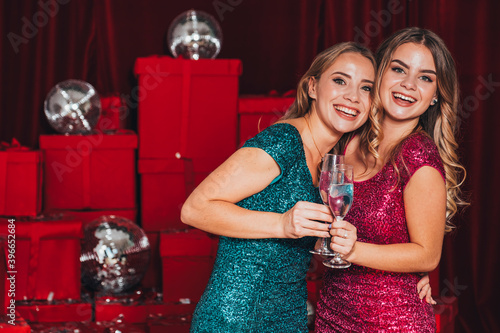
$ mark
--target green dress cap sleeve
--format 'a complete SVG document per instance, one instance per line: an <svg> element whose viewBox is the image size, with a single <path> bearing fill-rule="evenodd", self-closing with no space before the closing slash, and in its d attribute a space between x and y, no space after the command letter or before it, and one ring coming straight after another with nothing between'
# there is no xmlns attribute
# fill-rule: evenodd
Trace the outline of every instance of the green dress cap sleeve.
<svg viewBox="0 0 500 333"><path fill-rule="evenodd" d="M263 150L274 159L280 168L280 174L270 183L272 184L276 182L289 170L291 165L293 165L298 157L303 145L302 140L298 131L294 126L287 123L278 123L267 128L252 138L246 141L242 148L259 148Z"/></svg>

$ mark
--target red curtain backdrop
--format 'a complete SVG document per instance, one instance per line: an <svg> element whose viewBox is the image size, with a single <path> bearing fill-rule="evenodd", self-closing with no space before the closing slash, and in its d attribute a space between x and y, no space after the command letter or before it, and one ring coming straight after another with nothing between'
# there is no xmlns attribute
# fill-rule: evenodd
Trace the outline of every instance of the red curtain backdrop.
<svg viewBox="0 0 500 333"><path fill-rule="evenodd" d="M134 130L136 126L136 82L132 70L135 58L156 54L169 54L165 37L170 22L181 12L193 8L211 13L220 22L224 35L220 58L237 58L243 61L243 74L240 79L240 94L265 94L272 90L283 93L293 88L317 52L337 42L352 40L366 44L374 50L381 41L395 31L407 26L419 26L433 30L445 40L456 60L460 79L462 103L461 109L460 154L469 174L464 188L470 195L471 207L456 219L457 231L446 238L441 265L441 292L444 297L457 296L459 303L459 315L456 322L458 332L500 332L500 289L495 280L500 274L500 210L498 190L500 186L500 151L496 147L500 139L500 114L496 109L500 103L500 18L500 4L494 0L316 0L312 1L266 0L163 1L157 0L136 1L126 0L57 0L24 1L6 0L0 2L1 24L0 60L2 65L0 73L0 140L9 141L15 137L24 145L37 147L39 134L53 133L43 114L43 102L48 92L56 83L68 79L80 79L91 83L101 95L119 94L126 98L130 111L128 126Z"/></svg>

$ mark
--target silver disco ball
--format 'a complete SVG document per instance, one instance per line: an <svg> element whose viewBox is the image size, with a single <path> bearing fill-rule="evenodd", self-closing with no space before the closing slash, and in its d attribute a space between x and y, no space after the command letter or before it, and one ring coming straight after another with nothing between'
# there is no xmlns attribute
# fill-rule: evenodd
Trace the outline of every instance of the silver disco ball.
<svg viewBox="0 0 500 333"><path fill-rule="evenodd" d="M121 293L130 289L139 283L147 270L150 258L150 244L145 232L133 222L125 218L112 215L98 217L84 228L84 238L82 244L82 251L80 259L82 272L82 283L88 288L92 290L115 294Z"/></svg>
<svg viewBox="0 0 500 333"><path fill-rule="evenodd" d="M101 111L101 102L98 94L92 85L83 81L70 79L59 83L54 86L48 94L44 104L44 111L50 125L58 132L64 134L88 134L92 132L99 119Z"/></svg>
<svg viewBox="0 0 500 333"><path fill-rule="evenodd" d="M205 12L191 9L178 15L172 22L167 33L167 43L171 52L174 57L183 56L184 58L196 60L203 58L214 58L219 54L222 43L222 32L220 26L214 17Z"/></svg>

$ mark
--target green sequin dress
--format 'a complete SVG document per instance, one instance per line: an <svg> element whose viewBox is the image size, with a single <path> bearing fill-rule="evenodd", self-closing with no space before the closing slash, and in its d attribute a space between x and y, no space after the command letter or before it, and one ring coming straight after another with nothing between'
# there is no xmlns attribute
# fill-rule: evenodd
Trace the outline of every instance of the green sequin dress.
<svg viewBox="0 0 500 333"><path fill-rule="evenodd" d="M220 237L218 252L210 280L193 316L191 331L196 333L205 332L260 332L307 332L307 311L306 307L307 293L305 277L310 264L311 255L308 251L313 248L316 238L308 237L297 239L244 239L225 237ZM313 185L311 175L307 165L301 137L297 129L289 124L281 123L273 125L246 142L243 147L253 147L262 149L272 157L280 166L281 174L263 190L241 201L236 205L253 210L283 213L289 210L299 201L321 203L318 189Z"/></svg>

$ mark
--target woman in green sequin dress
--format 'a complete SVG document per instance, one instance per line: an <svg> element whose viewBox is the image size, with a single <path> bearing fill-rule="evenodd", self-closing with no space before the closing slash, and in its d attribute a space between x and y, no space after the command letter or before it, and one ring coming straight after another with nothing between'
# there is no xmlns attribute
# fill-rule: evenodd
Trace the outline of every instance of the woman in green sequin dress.
<svg viewBox="0 0 500 333"><path fill-rule="evenodd" d="M347 222L334 222L330 234L327 225L333 221L329 208L321 204L318 188L318 166L323 156L332 149L343 134L359 129L367 120L371 102L371 90L375 74L373 56L369 50L355 43L343 43L332 47L319 54L299 83L296 100L284 118L248 141L194 190L182 208L181 217L183 222L208 232L220 235L219 247L211 278L193 316L191 332L307 332L306 277L311 258L310 252L318 237L338 236L330 247L346 256L351 250L356 239L356 229ZM361 136L368 124L360 129Z"/></svg>

